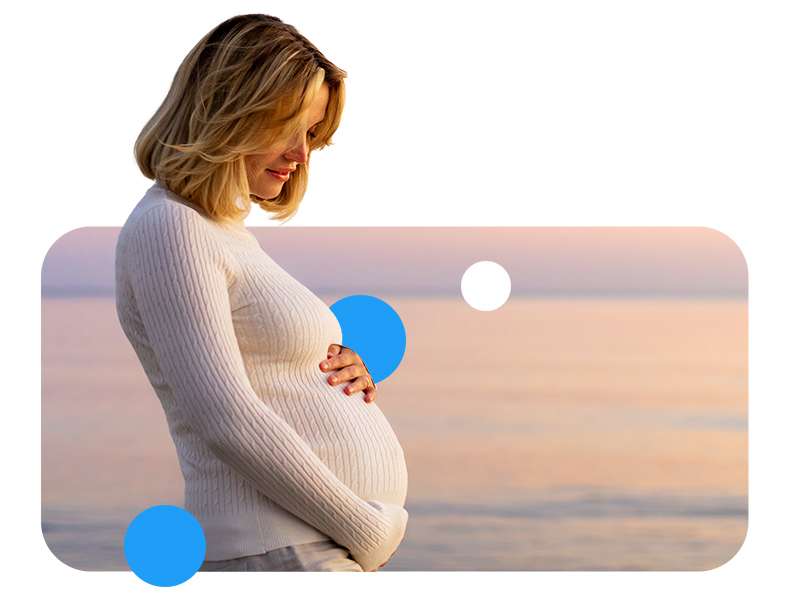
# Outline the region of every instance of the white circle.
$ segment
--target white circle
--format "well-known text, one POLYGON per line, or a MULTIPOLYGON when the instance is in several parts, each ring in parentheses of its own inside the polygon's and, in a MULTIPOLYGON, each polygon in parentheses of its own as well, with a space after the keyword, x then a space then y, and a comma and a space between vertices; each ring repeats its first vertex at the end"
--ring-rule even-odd
POLYGON ((509 297, 511 289, 510 277, 504 268, 498 264, 490 261, 481 261, 470 266, 465 272, 462 278, 461 285, 462 294, 466 302, 475 309, 483 311, 492 311, 503 305, 509 297))

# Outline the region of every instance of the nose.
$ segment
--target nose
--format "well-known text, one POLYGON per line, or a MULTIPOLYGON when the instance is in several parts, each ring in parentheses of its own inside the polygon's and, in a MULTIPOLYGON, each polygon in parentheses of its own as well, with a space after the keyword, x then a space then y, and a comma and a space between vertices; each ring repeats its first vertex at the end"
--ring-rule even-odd
POLYGON ((308 159, 309 150, 308 141, 308 136, 302 135, 290 145, 290 148, 283 155, 289 160, 303 165, 308 159))

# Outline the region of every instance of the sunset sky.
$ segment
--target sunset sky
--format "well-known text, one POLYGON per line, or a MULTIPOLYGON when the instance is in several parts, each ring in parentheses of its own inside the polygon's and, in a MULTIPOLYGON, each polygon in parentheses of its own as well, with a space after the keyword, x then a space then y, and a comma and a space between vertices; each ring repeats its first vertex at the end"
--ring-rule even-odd
MULTIPOLYGON (((501 264, 510 275, 513 295, 704 296, 745 297, 747 293, 747 267, 741 251, 731 239, 715 230, 706 228, 664 228, 401 227, 255 227, 250 229, 268 254, 296 278, 318 294, 362 294, 459 295, 462 274, 473 263, 486 260, 501 264)), ((54 243, 45 259, 42 271, 43 294, 113 294, 113 254, 118 228, 81 228, 68 233, 54 243)))

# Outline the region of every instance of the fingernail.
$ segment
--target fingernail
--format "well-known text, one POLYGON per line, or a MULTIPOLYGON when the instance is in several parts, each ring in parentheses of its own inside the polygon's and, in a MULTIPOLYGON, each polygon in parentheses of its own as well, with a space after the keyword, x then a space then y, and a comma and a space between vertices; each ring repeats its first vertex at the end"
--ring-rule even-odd
POLYGON ((328 351, 327 356, 328 359, 332 358, 333 354, 334 353, 329 352, 328 351))
POLYGON ((330 379, 331 383, 337 383, 338 381, 338 377, 334 376, 330 379))
POLYGON ((320 364, 322 370, 326 370, 328 367, 328 363, 326 362, 322 362, 321 365, 320 364))
POLYGON ((353 388, 351 387, 347 387, 346 390, 345 390, 348 395, 352 393, 353 392, 353 388))

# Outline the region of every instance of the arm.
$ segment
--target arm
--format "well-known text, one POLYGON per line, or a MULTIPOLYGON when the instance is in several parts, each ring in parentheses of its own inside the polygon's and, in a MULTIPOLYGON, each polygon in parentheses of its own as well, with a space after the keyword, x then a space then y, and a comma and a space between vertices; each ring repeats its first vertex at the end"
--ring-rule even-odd
POLYGON ((289 425, 260 401, 253 391, 244 368, 232 324, 226 275, 219 260, 221 252, 204 233, 202 217, 180 206, 158 206, 143 214, 126 241, 127 254, 124 261, 147 335, 159 365, 187 421, 218 457, 266 496, 350 550, 354 559, 368 572, 387 560, 402 539, 408 514, 399 506, 364 501, 338 480, 289 425))

